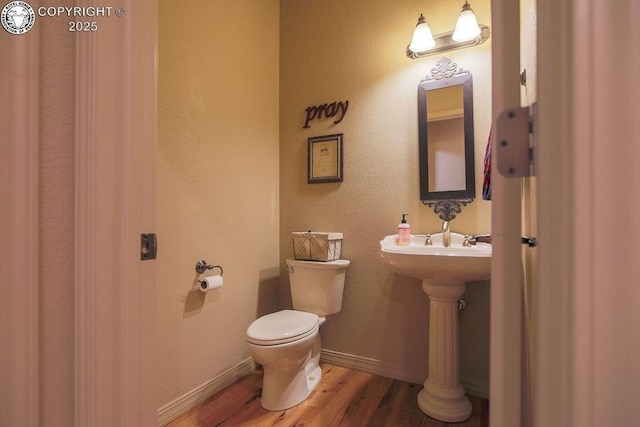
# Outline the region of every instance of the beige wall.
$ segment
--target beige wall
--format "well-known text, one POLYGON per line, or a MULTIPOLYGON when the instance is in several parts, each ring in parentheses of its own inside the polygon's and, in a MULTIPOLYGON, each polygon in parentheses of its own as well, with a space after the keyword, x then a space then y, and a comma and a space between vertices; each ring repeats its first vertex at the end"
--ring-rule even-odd
POLYGON ((278 31, 279 13, 277 0, 257 2, 249 0, 192 1, 184 14, 172 1, 160 1, 159 50, 158 180, 158 224, 159 246, 157 291, 158 361, 158 407, 166 404, 211 379, 248 357, 245 335, 246 328, 257 316, 276 309, 279 245, 278 116, 278 31), (194 266, 199 259, 224 266, 224 288, 204 294, 190 290, 195 278, 194 266))
MULTIPOLYGON (((403 53, 420 11, 427 15, 436 34, 453 26, 459 10, 405 1, 391 5, 379 0, 364 8, 340 1, 303 3, 287 0, 278 2, 200 2, 197 13, 182 21, 168 2, 160 2, 159 75, 158 230, 161 248, 158 265, 158 405, 163 406, 248 357, 244 336, 247 325, 260 314, 290 305, 284 259, 292 255, 290 232, 303 230, 342 231, 345 235, 343 256, 353 262, 348 273, 343 310, 322 328, 323 348, 395 365, 416 377, 426 376, 428 300, 417 281, 393 275, 377 259, 378 239, 395 232, 401 213, 407 212, 415 233, 438 231, 441 220, 419 202, 417 147, 417 84, 441 56, 412 61, 403 53), (306 181, 307 137, 331 133, 344 133, 344 183, 308 185, 306 181), (205 295, 191 291, 195 262, 201 258, 224 267, 225 287, 205 295), (307 106, 349 99, 349 108, 343 122, 333 126, 328 119, 312 121, 310 129, 302 129, 307 106), (255 44, 260 39, 258 48, 246 50, 239 46, 255 44)), ((473 283, 468 293, 469 308, 460 317, 462 376, 488 382, 488 282, 473 283)), ((446 55, 474 74, 477 192, 480 196, 482 159, 490 124, 490 43, 446 55)), ((455 232, 470 233, 489 232, 490 203, 478 199, 451 223, 455 232)), ((490 24, 489 1, 478 1, 473 7, 483 23, 490 24)))
MULTIPOLYGON (((287 307, 290 300, 283 260, 292 255, 290 235, 291 231, 337 231, 345 233, 343 257, 352 261, 347 276, 343 309, 322 328, 323 348, 376 360, 418 376, 426 376, 428 301, 418 281, 394 275, 378 261, 378 241, 387 234, 394 234, 402 213, 408 213, 413 233, 437 232, 442 221, 419 201, 417 125, 417 84, 442 55, 416 60, 407 59, 405 50, 420 12, 425 14, 435 34, 453 29, 461 5, 445 2, 396 1, 372 0, 364 8, 360 2, 335 0, 315 1, 281 0, 280 138, 280 228, 281 306, 287 307), (344 183, 307 184, 307 137, 341 132, 344 136, 344 183), (349 108, 343 121, 335 126, 329 119, 313 120, 309 129, 302 129, 307 106, 349 100, 349 108)), ((481 201, 482 162, 491 119, 491 77, 490 60, 491 44, 490 40, 482 46, 448 53, 447 57, 473 73, 476 155, 476 201, 451 223, 453 231, 470 234, 490 231, 490 202, 481 201)), ((460 314, 462 376, 488 382, 488 281, 471 284, 467 293, 469 308, 460 314)), ((490 2, 478 0, 472 3, 480 22, 490 25, 490 2)))

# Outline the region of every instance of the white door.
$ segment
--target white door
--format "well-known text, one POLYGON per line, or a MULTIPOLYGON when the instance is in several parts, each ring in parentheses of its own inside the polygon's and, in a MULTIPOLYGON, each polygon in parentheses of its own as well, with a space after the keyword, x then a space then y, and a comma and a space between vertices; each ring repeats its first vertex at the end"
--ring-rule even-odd
MULTIPOLYGON (((640 3, 634 0, 608 1, 573 1, 537 0, 537 130, 538 148, 537 159, 538 283, 535 319, 535 358, 532 419, 523 416, 522 369, 522 296, 520 282, 521 262, 517 239, 520 229, 520 181, 494 177, 493 227, 491 375, 491 426, 575 426, 636 425, 640 414, 635 391, 640 380, 640 342, 635 331, 640 323, 640 265, 637 261, 637 243, 640 239, 640 120, 640 50, 630 47, 640 45, 640 3)), ((519 105, 519 23, 518 1, 492 0, 494 119, 504 108, 519 105)))
POLYGON ((539 251, 540 267, 537 389, 534 416, 536 425, 592 426, 636 425, 640 416, 640 408, 637 402, 637 388, 640 381, 640 341, 637 330, 640 320, 640 264, 637 260, 640 235, 640 93, 640 50, 636 48, 640 43, 640 4, 635 0, 606 0, 570 1, 538 0, 539 176, 539 251))
MULTIPOLYGON (((124 0, 110 10, 110 16, 100 16, 95 31, 78 32, 71 41, 64 18, 37 17, 34 28, 27 34, 15 35, 0 30, 0 86, 2 94, 0 152, 0 233, 1 237, 0 336, 3 343, 0 358, 0 425, 39 426, 43 416, 55 412, 41 396, 57 392, 66 409, 64 419, 73 419, 77 426, 151 426, 157 424, 155 369, 155 261, 141 261, 141 234, 155 232, 155 175, 157 3, 151 0, 124 0), (65 159, 61 174, 72 178, 75 209, 67 214, 72 217, 74 248, 63 255, 73 260, 68 275, 73 277, 72 283, 48 280, 39 249, 39 226, 48 213, 41 211, 39 174, 41 142, 52 136, 42 132, 39 112, 63 108, 55 97, 41 97, 39 89, 52 84, 74 89, 75 103, 63 116, 72 118, 75 137, 60 142, 74 147, 75 158, 65 159), (74 297, 60 300, 64 309, 74 313, 74 331, 63 331, 66 352, 73 351, 74 376, 54 390, 42 388, 41 378, 48 373, 41 344, 42 340, 53 341, 39 319, 39 296, 44 286, 62 288, 74 297), (41 58, 61 52, 68 58, 76 72, 55 74, 56 81, 42 69, 41 58), (57 28, 62 32, 47 40, 42 39, 57 28)), ((76 6, 95 7, 92 1, 80 0, 76 6)), ((47 207, 57 203, 49 196, 47 207)))

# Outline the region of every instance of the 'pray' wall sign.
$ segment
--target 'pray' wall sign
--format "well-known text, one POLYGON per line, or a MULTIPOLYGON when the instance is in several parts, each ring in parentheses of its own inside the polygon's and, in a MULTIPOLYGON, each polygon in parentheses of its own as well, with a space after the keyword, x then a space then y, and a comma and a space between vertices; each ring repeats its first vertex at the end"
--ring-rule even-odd
POLYGON ((306 109, 306 120, 303 128, 309 128, 312 120, 321 118, 324 114, 324 118, 332 118, 336 116, 340 116, 332 123, 336 124, 340 123, 346 114, 349 104, 348 100, 345 101, 333 102, 329 104, 325 103, 317 106, 311 106, 306 109))

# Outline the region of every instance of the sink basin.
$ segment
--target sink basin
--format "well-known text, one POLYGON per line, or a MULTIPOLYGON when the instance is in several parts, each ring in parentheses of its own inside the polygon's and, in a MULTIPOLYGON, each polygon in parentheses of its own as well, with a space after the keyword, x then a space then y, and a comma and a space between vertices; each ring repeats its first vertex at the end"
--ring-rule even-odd
POLYGON ((463 283, 479 280, 489 279, 491 262, 491 245, 486 243, 478 243, 473 246, 463 247, 464 236, 458 233, 451 232, 451 246, 445 248, 442 243, 442 233, 437 233, 431 236, 432 246, 425 246, 426 235, 412 235, 409 245, 400 246, 396 244, 396 235, 389 235, 380 241, 380 260, 395 272, 407 276, 427 281, 434 284, 463 283))
POLYGON ((422 287, 430 300, 428 377, 417 397, 418 408, 431 417, 446 422, 462 422, 470 417, 472 408, 460 381, 459 368, 458 333, 458 299, 463 297, 467 282, 490 278, 491 256, 491 244, 483 243, 467 247, 463 247, 464 235, 451 232, 451 246, 444 248, 441 232, 431 236, 432 246, 425 245, 426 235, 412 235, 409 244, 400 246, 396 244, 396 235, 386 236, 380 243, 380 260, 394 272, 422 280, 422 287))

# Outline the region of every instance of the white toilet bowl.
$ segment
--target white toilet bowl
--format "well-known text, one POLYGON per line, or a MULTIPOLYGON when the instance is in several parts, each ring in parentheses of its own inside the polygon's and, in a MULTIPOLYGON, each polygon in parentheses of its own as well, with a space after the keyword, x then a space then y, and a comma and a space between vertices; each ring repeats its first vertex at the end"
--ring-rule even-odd
POLYGON ((278 411, 290 408, 304 401, 320 382, 322 372, 319 365, 321 346, 319 328, 325 321, 325 316, 340 311, 342 301, 345 272, 350 263, 347 259, 328 262, 299 261, 287 259, 289 269, 294 310, 283 310, 263 316, 253 322, 247 330, 247 340, 250 352, 254 360, 263 366, 263 384, 261 404, 267 410, 278 411))
POLYGON ((266 409, 272 411, 283 410, 294 406, 304 401, 319 383, 322 373, 319 366, 320 352, 319 325, 325 321, 312 313, 289 310, 284 310, 264 316, 252 323, 247 332, 247 338, 250 351, 255 361, 263 366, 263 388, 261 400, 261 405, 266 409))

